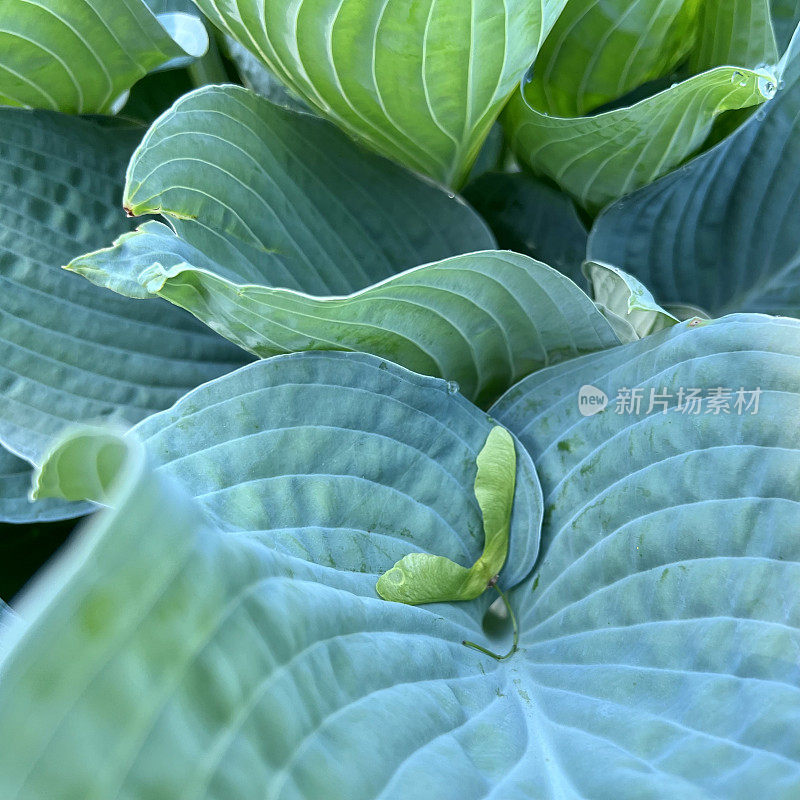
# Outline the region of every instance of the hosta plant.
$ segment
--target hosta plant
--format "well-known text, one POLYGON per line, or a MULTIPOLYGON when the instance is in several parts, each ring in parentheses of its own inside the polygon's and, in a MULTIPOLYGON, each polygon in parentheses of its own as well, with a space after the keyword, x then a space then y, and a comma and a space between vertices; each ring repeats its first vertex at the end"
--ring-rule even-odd
POLYGON ((800 243, 795 213, 800 180, 800 6, 768 0, 372 1, 10 0, 0 7, 0 739, 1 800, 432 800, 797 798, 800 788, 800 243))

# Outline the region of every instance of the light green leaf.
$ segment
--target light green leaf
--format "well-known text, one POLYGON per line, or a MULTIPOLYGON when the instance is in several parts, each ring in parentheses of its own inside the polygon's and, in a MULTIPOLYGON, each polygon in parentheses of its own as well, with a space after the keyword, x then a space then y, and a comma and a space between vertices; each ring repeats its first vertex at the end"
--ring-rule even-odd
POLYGON ((592 289, 592 295, 598 306, 608 318, 615 320, 611 323, 618 332, 626 326, 629 330, 628 335, 621 337, 626 341, 634 341, 664 328, 670 327, 679 321, 678 317, 659 306, 647 288, 633 276, 609 264, 589 261, 584 264, 584 271, 592 289))
POLYGON ((515 486, 516 464, 515 445, 512 437, 504 428, 497 426, 490 431, 485 444, 476 459, 477 471, 474 490, 482 515, 485 539, 483 553, 469 569, 443 556, 426 553, 411 553, 405 556, 379 578, 375 589, 385 600, 414 604, 471 600, 480 596, 499 573, 507 557, 510 522, 515 486))
POLYGON ((609 207, 598 219, 589 241, 589 258, 618 265, 645 283, 662 304, 689 303, 708 309, 714 316, 740 310, 800 316, 800 229, 791 213, 800 185, 800 57, 800 41, 796 40, 788 55, 786 71, 782 74, 777 95, 727 139, 676 172, 609 207))
MULTIPOLYGON (((118 510, 100 515, 63 560, 18 605, 21 620, 4 640, 12 649, 0 666, 0 728, 17 732, 0 750, 0 796, 14 800, 163 796, 198 798, 372 800, 404 797, 410 785, 417 800, 535 797, 550 800, 707 798, 793 800, 800 777, 800 677, 796 660, 800 633, 799 467, 800 325, 789 321, 741 316, 690 329, 684 324, 623 347, 551 368, 527 379, 496 407, 517 428, 536 458, 551 506, 544 528, 546 549, 534 575, 510 595, 521 623, 520 649, 499 663, 461 645, 463 638, 481 636, 479 602, 412 606, 379 600, 373 578, 321 567, 227 532, 225 517, 211 511, 207 494, 192 503, 178 467, 147 470, 134 449, 109 502, 118 510), (761 411, 755 415, 617 415, 612 411, 581 417, 576 396, 584 380, 610 392, 618 386, 762 384, 761 411)), ((181 418, 144 446, 150 457, 178 433, 175 454, 190 461, 209 429, 202 418, 181 418)), ((310 507, 265 490, 238 509, 266 509, 294 527, 308 524, 310 507)), ((275 358, 274 363, 374 364, 375 359, 332 354, 275 358)), ((431 389, 435 383, 389 367, 382 375, 431 389)), ((358 470, 363 450, 326 450, 358 470)), ((437 495, 421 481, 412 495, 424 504, 437 495)), ((403 515, 398 494, 383 504, 384 514, 403 515)), ((316 542, 336 532, 310 527, 305 535, 316 542)), ((436 461, 439 438, 427 436, 425 452, 436 461)), ((267 362, 247 367, 236 376, 269 372, 267 362)), ((438 388, 452 409, 469 406, 438 388)), ((358 420, 381 418, 367 403, 358 420)), ((443 408, 416 395, 415 408, 443 408)), ((332 469, 318 480, 333 487, 338 479, 332 469)), ((488 432, 487 422, 472 440, 478 448, 488 432)), ((529 479, 518 469, 517 492, 529 479)), ((387 384, 386 403, 399 397, 387 384)))
POLYGON ((103 286, 132 294, 138 288, 185 308, 231 341, 261 357, 306 350, 346 350, 368 352, 401 364, 409 369, 457 382, 464 396, 486 406, 520 378, 553 362, 620 343, 608 323, 576 285, 552 268, 521 255, 502 251, 487 251, 465 255, 418 267, 345 297, 312 297, 296 291, 232 281, 222 276, 234 270, 220 263, 204 269, 193 265, 207 263, 206 257, 172 235, 162 224, 148 223, 137 232, 122 238, 113 249, 75 259, 68 268, 103 286))
POLYGON ((60 498, 71 501, 88 499, 101 504, 107 504, 112 494, 112 488, 128 456, 131 446, 125 442, 122 431, 109 427, 76 426, 70 429, 44 457, 41 467, 34 472, 30 494, 35 501, 41 498, 60 498))
POLYGON ((49 499, 38 502, 31 502, 28 497, 32 483, 33 471, 31 465, 0 446, 0 524, 5 523, 19 524, 60 520, 84 515, 93 507, 85 503, 67 503, 60 500, 49 499))
POLYGON ((668 74, 683 60, 695 42, 698 8, 705 0, 605 0, 570 0, 541 49, 525 87, 525 96, 536 109, 547 114, 569 117, 583 115, 630 92, 643 84, 668 74))
POLYGON ((487 133, 565 5, 565 0, 485 0, 467 5, 461 0, 442 0, 408 4, 407 0, 242 0, 235 4, 201 0, 196 3, 216 25, 260 58, 273 73, 311 106, 375 150, 456 189, 464 181, 487 133))
POLYGON ((500 247, 528 255, 557 269, 580 286, 586 286, 580 267, 585 257, 588 234, 586 228, 570 198, 544 182, 522 172, 516 173, 494 173, 481 176, 465 188, 464 196, 490 225, 500 247))
POLYGON ((0 33, 0 103, 75 113, 110 113, 122 106, 127 92, 134 83, 155 68, 203 55, 208 45, 208 39, 202 22, 195 16, 183 13, 166 13, 157 18, 143 0, 84 0, 64 3, 57 0, 5 0, 0 33))
MULTIPOLYGON (((224 529, 244 533, 294 557, 371 578, 373 594, 376 579, 412 548, 474 563, 485 547, 481 508, 474 493, 476 460, 494 424, 444 381, 421 376, 362 353, 302 353, 258 362, 196 389, 168 410, 142 421, 131 434, 142 440, 159 473, 177 478, 224 529)), ((37 479, 37 495, 105 501, 120 460, 112 439, 91 432, 73 437, 71 448, 56 447, 37 479), (88 455, 91 466, 81 471, 77 462, 88 455)), ((509 561, 501 576, 504 586, 513 585, 527 576, 535 558, 540 506, 536 479, 525 456, 519 458, 520 481, 515 495, 509 561)))
POLYGON ((763 102, 774 94, 777 80, 772 73, 762 70, 755 71, 732 67, 720 67, 700 74, 629 106, 584 117, 552 117, 526 100, 526 85, 511 98, 504 115, 504 123, 511 146, 519 159, 537 173, 551 178, 589 210, 596 211, 610 201, 649 183, 672 169, 698 148, 708 136, 715 118, 724 111, 749 107, 763 102))
POLYGON ((74 421, 108 418, 129 424, 173 403, 188 390, 243 363, 244 355, 183 313, 161 301, 136 302, 120 298, 60 269, 60 265, 87 249, 97 247, 128 228, 118 204, 125 164, 142 131, 106 120, 103 124, 48 112, 0 109, 0 352, 0 441, 25 459, 36 463, 54 435, 74 421))
POLYGON ((522 376, 551 362, 619 343, 607 323, 577 287, 553 269, 518 254, 486 251, 425 264, 428 260, 463 250, 481 250, 494 241, 484 222, 467 205, 384 160, 361 152, 327 122, 277 106, 244 89, 211 87, 188 96, 152 128, 131 164, 126 202, 135 213, 164 212, 177 232, 151 221, 110 248, 75 259, 68 267, 95 283, 131 297, 161 296, 190 312, 239 346, 261 357, 312 349, 366 351, 418 371, 458 382, 466 396, 486 405, 522 376), (199 135, 210 138, 215 154, 202 163, 185 147, 199 135), (285 162, 304 163, 310 172, 298 176, 279 167, 285 162), (425 265, 396 274, 400 269, 422 261, 425 265), (254 175, 252 158, 264 169, 254 175), (332 151, 338 154, 335 163, 324 154, 332 151), (221 147, 221 136, 233 146, 221 147))
POLYGON ((227 268, 222 276, 232 280, 281 286, 316 293, 345 293, 360 289, 408 267, 460 253, 494 247, 494 240, 484 222, 461 200, 381 158, 366 153, 328 123, 313 116, 283 108, 239 86, 211 87, 185 95, 151 127, 129 165, 124 203, 132 215, 160 213, 166 216, 181 238, 227 268))
POLYGON ((714 67, 733 64, 753 68, 776 64, 779 56, 772 25, 770 10, 770 0, 704 0, 699 7, 699 37, 688 63, 688 67, 693 73, 714 67))

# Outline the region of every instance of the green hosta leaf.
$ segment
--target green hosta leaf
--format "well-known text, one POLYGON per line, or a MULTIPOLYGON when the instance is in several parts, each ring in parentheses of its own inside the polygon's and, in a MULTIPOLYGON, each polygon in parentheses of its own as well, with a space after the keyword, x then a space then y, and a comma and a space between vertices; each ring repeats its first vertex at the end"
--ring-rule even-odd
POLYGON ((292 290, 245 284, 246 273, 236 282, 222 277, 233 270, 221 264, 203 270, 192 265, 206 263, 205 255, 192 250, 162 225, 149 222, 137 232, 121 239, 114 249, 78 258, 69 267, 98 284, 128 293, 145 290, 186 308, 225 337, 260 357, 305 350, 348 350, 370 352, 422 373, 457 381, 466 397, 487 405, 520 378, 550 363, 619 344, 610 326, 579 288, 556 270, 522 255, 498 250, 469 254, 414 268, 347 297, 312 297, 292 290))
POLYGON ((83 0, 67 3, 56 0, 4 0, 0 35, 0 103, 75 113, 106 113, 118 108, 131 86, 148 72, 169 62, 202 55, 209 43, 202 21, 195 16, 183 13, 165 13, 157 17, 143 0, 83 0))
POLYGON ((470 207, 385 160, 363 153, 325 120, 283 109, 244 89, 211 87, 186 97, 151 129, 129 169, 127 203, 135 213, 163 212, 178 232, 151 221, 110 248, 75 259, 68 267, 96 283, 135 298, 157 295, 183 307, 236 344, 261 357, 310 349, 367 351, 417 371, 457 381, 467 397, 488 404, 523 375, 554 361, 619 343, 610 327, 578 288, 557 272, 524 256, 494 251, 458 256, 396 274, 403 267, 463 250, 480 250, 494 241, 485 225, 470 207), (199 135, 209 138, 215 156, 202 163, 185 147, 199 135), (307 164, 308 174, 285 173, 280 165, 286 162, 307 164), (254 176, 252 158, 264 168, 254 176))
POLYGON ((128 171, 124 203, 132 214, 162 213, 185 241, 208 255, 207 262, 225 264, 224 278, 320 293, 345 293, 359 289, 408 267, 460 253, 492 247, 495 243, 484 222, 462 201, 385 160, 366 153, 328 123, 310 115, 288 110, 240 87, 206 87, 184 97, 153 125, 134 155, 128 171))
POLYGON ((375 589, 385 600, 414 604, 471 600, 480 596, 499 573, 507 557, 510 522, 515 486, 516 458, 513 438, 504 428, 497 426, 490 431, 485 444, 476 459, 477 471, 474 490, 482 515, 485 539, 483 552, 476 562, 468 568, 443 556, 426 553, 411 553, 405 556, 380 577, 375 589))
MULTIPOLYGON (((213 511, 207 492, 194 503, 180 482, 195 473, 199 441, 216 427, 183 416, 144 443, 149 458, 175 444, 175 466, 149 471, 131 437, 128 461, 109 500, 116 510, 98 516, 66 558, 17 605, 21 619, 3 641, 12 649, 0 666, 0 727, 16 732, 0 751, 0 793, 11 800, 51 797, 140 797, 155 790, 164 796, 373 800, 403 797, 410 786, 418 799, 534 797, 546 799, 611 797, 622 800, 722 797, 745 800, 757 792, 776 800, 792 800, 800 777, 800 683, 796 655, 800 638, 798 499, 800 432, 797 425, 800 325, 787 321, 743 316, 691 329, 684 324, 623 347, 551 368, 524 381, 496 407, 518 429, 537 460, 551 506, 544 528, 546 548, 536 572, 510 596, 521 621, 520 651, 499 663, 459 644, 464 637, 480 635, 478 602, 413 606, 381 601, 361 574, 322 567, 227 532, 226 516, 213 511), (762 384, 761 409, 757 415, 617 415, 612 411, 581 417, 576 396, 583 380, 611 391, 624 382, 630 386, 762 384)), ((389 405, 399 398, 390 382, 402 378, 423 393, 406 395, 397 410, 457 409, 475 418, 458 429, 471 433, 470 468, 491 424, 439 385, 449 409, 422 398, 437 382, 380 367, 389 405)), ((284 526, 308 523, 310 507, 265 489, 254 503, 240 498, 239 511, 278 514, 284 526)), ((275 359, 273 365, 310 363, 377 365, 365 356, 306 355, 275 359)), ((322 449, 340 461, 318 476, 321 485, 335 486, 342 457, 358 470, 364 449, 322 449)), ((270 371, 266 361, 202 388, 193 397, 248 375, 270 371)), ((404 517, 399 493, 382 504, 383 515, 404 517)), ((307 541, 333 539, 338 521, 330 529, 306 528, 307 541)), ((421 480, 412 494, 424 504, 439 495, 421 480)), ((440 438, 426 436, 426 452, 436 461, 440 438)), ((466 480, 456 505, 475 503, 466 480)), ((95 448, 87 453, 87 473, 96 473, 95 448)), ((366 403, 358 421, 378 418, 366 403)), ((517 490, 531 480, 518 469, 517 490)), ((350 498, 350 514, 360 512, 358 498, 350 498)), ((232 400, 230 419, 244 417, 232 400)))
POLYGON ((581 271, 581 265, 585 257, 587 240, 587 231, 571 199, 551 186, 524 173, 494 173, 481 176, 465 188, 464 196, 490 225, 500 247, 528 255, 557 269, 581 286, 586 284, 581 271))
POLYGON ((800 230, 790 212, 800 185, 800 123, 800 61, 796 39, 776 96, 731 136, 678 171, 609 207, 598 220, 589 242, 589 258, 615 264, 643 281, 662 303, 693 303, 718 315, 737 310, 800 315, 800 230))
POLYGON ((592 295, 598 306, 611 321, 614 328, 625 342, 634 341, 664 328, 670 327, 679 321, 678 317, 659 306, 647 288, 633 276, 611 265, 591 261, 585 263, 584 270, 592 289, 592 295))
POLYGON ((234 348, 181 312, 162 302, 136 302, 118 297, 60 269, 60 265, 87 249, 99 246, 128 227, 118 207, 123 169, 141 131, 108 121, 102 124, 48 112, 0 109, 0 378, 0 441, 29 461, 36 462, 54 435, 71 422, 109 417, 128 424, 171 404, 190 389, 239 365, 243 360, 234 348))
POLYGON ((688 62, 688 68, 694 72, 718 66, 734 64, 753 68, 778 62, 778 52, 770 14, 770 0, 704 0, 699 7, 699 38, 688 62))
MULTIPOLYGON (((258 362, 195 390, 167 411, 146 420, 134 429, 162 474, 176 477, 224 529, 249 534, 275 549, 318 564, 356 573, 372 583, 408 551, 431 552, 472 565, 485 547, 481 508, 475 497, 476 460, 494 424, 444 381, 423 377, 365 354, 305 353, 258 362)), ((77 446, 52 452, 37 485, 39 495, 104 501, 120 460, 112 440, 89 434, 77 446), (83 473, 75 464, 90 451, 92 468, 83 473)), ((519 459, 509 559, 500 581, 508 587, 527 576, 535 559, 541 507, 536 479, 524 454, 519 459)))
POLYGON ((52 521, 75 517, 87 513, 92 507, 87 504, 66 503, 60 500, 45 500, 33 503, 29 499, 33 473, 31 465, 0 446, 0 523, 12 523, 17 524, 52 521))
POLYGON ((506 130, 518 158, 538 173, 552 178, 589 210, 596 211, 610 201, 643 186, 669 171, 699 147, 708 135, 715 117, 724 111, 757 105, 774 94, 776 79, 770 72, 730 67, 720 67, 700 74, 629 106, 585 117, 552 117, 525 100, 525 85, 510 101, 504 116, 506 130))
POLYGON ((243 0, 235 4, 201 0, 196 3, 215 24, 261 58, 271 71, 312 107, 379 152, 448 185, 458 186, 464 181, 486 135, 565 4, 565 0, 482 0, 478 3, 444 0, 408 4, 407 0, 265 0, 243 0))
POLYGON ((667 74, 686 56, 695 41, 698 7, 704 4, 695 0, 642 0, 632 3, 628 0, 570 0, 539 53, 525 89, 525 96, 536 109, 549 114, 569 117, 585 114, 628 93, 643 84, 667 74))
MULTIPOLYGON (((489 662, 459 643, 480 629, 466 603, 418 608, 383 601, 353 576, 316 568, 221 531, 163 471, 146 471, 134 449, 112 500, 117 509, 100 516, 50 575, 16 604, 21 618, 3 640, 13 648, 0 667, 0 726, 19 732, 0 749, 0 792, 4 798, 141 796, 152 790, 165 797, 285 797, 359 800, 376 796, 399 797, 411 780, 416 796, 445 796, 436 788, 458 772, 462 787, 478 779, 480 761, 471 764, 469 754, 487 752, 481 736, 508 711, 520 717, 520 702, 496 695, 509 690, 489 662), (466 723, 465 753, 432 772, 430 790, 419 784, 428 758, 458 752, 459 727, 466 723)), ((500 744, 513 741, 514 731, 500 729, 500 744)))

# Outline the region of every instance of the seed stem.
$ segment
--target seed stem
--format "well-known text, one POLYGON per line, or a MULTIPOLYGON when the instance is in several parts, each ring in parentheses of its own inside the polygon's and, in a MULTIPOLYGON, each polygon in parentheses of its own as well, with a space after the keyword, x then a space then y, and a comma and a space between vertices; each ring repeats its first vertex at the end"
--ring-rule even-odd
POLYGON ((510 604, 506 594, 497 586, 495 579, 489 584, 494 587, 504 604, 512 622, 513 630, 513 643, 511 648, 505 655, 500 655, 474 642, 466 640, 461 641, 463 645, 477 650, 493 658, 498 661, 506 660, 516 652, 518 648, 518 627, 516 617, 510 604))

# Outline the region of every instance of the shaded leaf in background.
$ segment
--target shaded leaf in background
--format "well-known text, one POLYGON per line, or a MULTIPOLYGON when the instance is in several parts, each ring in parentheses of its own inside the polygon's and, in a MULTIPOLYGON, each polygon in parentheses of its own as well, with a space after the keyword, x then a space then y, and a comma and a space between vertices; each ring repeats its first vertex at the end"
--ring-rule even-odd
POLYGON ((133 86, 128 99, 119 113, 120 117, 134 121, 141 124, 148 125, 174 103, 179 97, 193 89, 194 85, 188 70, 183 68, 160 71, 147 75, 133 86))
POLYGON ((497 121, 491 128, 471 169, 466 185, 468 186, 479 177, 488 172, 495 170, 502 170, 507 154, 502 126, 497 121))
POLYGON ((266 66, 249 50, 229 35, 224 35, 222 42, 227 54, 236 66, 241 77, 241 81, 245 86, 274 103, 280 105, 300 111, 310 111, 309 107, 296 96, 292 94, 266 66))
POLYGON ((163 302, 138 303, 114 295, 62 270, 61 265, 87 249, 99 246, 130 227, 120 209, 122 176, 129 156, 142 130, 109 121, 101 123, 47 112, 0 109, 0 382, 0 441, 29 461, 37 462, 53 436, 73 421, 107 418, 130 424, 171 404, 191 388, 240 365, 247 357, 185 314, 163 302))
POLYGON ((800 58, 800 41, 794 41, 776 96, 731 136, 672 174, 609 207, 597 220, 588 247, 590 259, 611 263, 635 275, 650 288, 660 303, 688 303, 698 305, 717 315, 739 310, 792 315, 800 315, 800 229, 793 213, 800 184, 800 58))
POLYGON ((800 22, 800 0, 771 0, 770 5, 771 9, 773 26, 779 51, 782 52, 787 49, 796 28, 800 22))
POLYGON ((587 231, 571 199, 546 183, 524 173, 492 173, 479 177, 465 187, 464 196, 490 225, 499 247, 528 255, 557 269, 583 288, 586 282, 580 268, 586 254, 587 231))
POLYGON ((563 8, 566 0, 485 0, 468 8, 459 0, 410 4, 404 0, 323 0, 314 3, 285 0, 243 0, 235 4, 198 0, 197 5, 216 25, 259 57, 280 80, 319 112, 379 152, 456 189, 465 180, 487 133, 563 8))
MULTIPOLYGON (((775 800, 793 799, 800 776, 800 676, 795 656, 800 635, 798 504, 800 431, 797 426, 799 329, 797 322, 741 316, 690 329, 685 323, 626 346, 552 367, 522 382, 495 409, 519 431, 535 458, 547 497, 543 555, 534 574, 511 593, 521 624, 521 650, 501 664, 459 644, 479 629, 482 606, 476 602, 413 607, 377 599, 372 574, 351 571, 337 548, 331 568, 309 558, 340 538, 338 526, 305 528, 302 544, 290 539, 281 553, 224 532, 231 509, 278 515, 277 529, 307 524, 310 507, 255 486, 218 496, 216 470, 232 463, 214 450, 204 469, 202 440, 215 426, 169 424, 146 436, 145 452, 174 447, 166 467, 150 472, 135 445, 111 504, 53 576, 20 602, 0 685, 0 724, 18 732, 0 752, 0 790, 12 800, 38 800, 67 784, 76 796, 138 796, 155 785, 168 796, 371 800, 400 797, 410 785, 419 799, 532 796, 560 800, 566 785, 575 798, 749 798, 766 787, 775 800), (668 414, 581 416, 576 397, 584 381, 611 392, 619 386, 754 384, 763 386, 760 414, 687 416, 673 406, 668 414), (179 483, 188 479, 195 487, 212 516, 203 515, 179 483)), ((371 366, 385 380, 380 405, 416 420, 397 429, 411 435, 432 391, 447 400, 433 404, 447 425, 444 453, 438 437, 424 436, 423 464, 449 464, 457 427, 477 440, 489 423, 437 381, 418 378, 364 356, 307 354, 273 360, 282 367, 313 361, 330 366, 329 379, 371 366)), ((353 435, 345 420, 374 420, 371 395, 361 411, 348 377, 348 398, 333 436, 353 435)), ((201 395, 270 371, 264 361, 201 389, 201 395)), ((338 469, 357 470, 366 449, 333 449, 338 469)), ((385 519, 404 512, 408 499, 396 494, 380 506, 385 519)), ((374 541, 376 560, 379 547, 414 548, 419 527, 405 543, 374 541)), ((289 427, 282 436, 323 435, 326 429, 289 427)), ((257 401, 238 424, 265 418, 257 401)), ((317 475, 320 486, 336 487, 342 477, 317 475)), ((214 417, 213 407, 200 403, 194 412, 214 417)), ((461 495, 445 511, 460 517, 461 495)), ((232 396, 222 415, 240 413, 232 396)), ((279 399, 273 408, 290 415, 289 404, 279 399)), ((293 461, 292 447, 272 450, 293 461)), ((87 472, 98 470, 89 446, 87 472)))
POLYGON ((667 88, 632 105, 584 117, 553 117, 525 101, 526 84, 513 96, 505 110, 503 120, 510 145, 519 159, 536 173, 551 178, 588 210, 595 212, 611 201, 649 183, 673 168, 700 147, 710 132, 715 118, 724 111, 752 106, 763 102, 774 94, 777 80, 770 72, 731 67, 719 67, 667 88))
POLYGON ((167 13, 158 18, 143 0, 84 0, 64 3, 57 0, 5 0, 0 35, 0 103, 75 113, 107 113, 118 109, 131 86, 149 72, 168 63, 202 55, 209 43, 202 22, 195 15, 167 13))
MULTIPOLYGON (((74 518, 80 515, 73 513, 70 519, 47 522, 35 522, 23 524, 12 524, 0 521, 0 607, 3 600, 12 602, 23 588, 66 542, 80 520, 74 518)), ((79 507, 86 511, 95 507, 88 503, 68 503, 63 500, 38 500, 33 506, 52 507, 60 506, 79 507)), ((2 609, 0 608, 0 658, 3 650, 2 609)))

